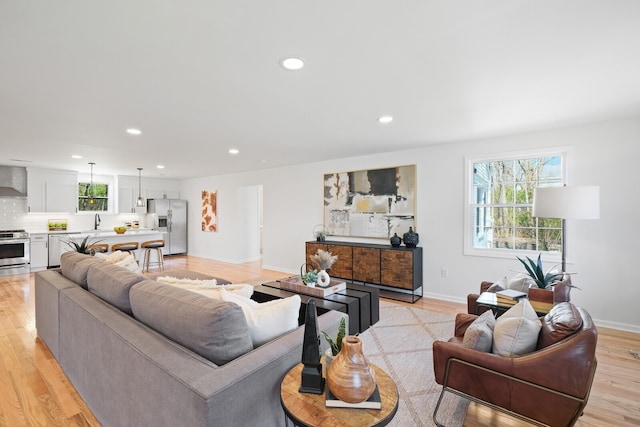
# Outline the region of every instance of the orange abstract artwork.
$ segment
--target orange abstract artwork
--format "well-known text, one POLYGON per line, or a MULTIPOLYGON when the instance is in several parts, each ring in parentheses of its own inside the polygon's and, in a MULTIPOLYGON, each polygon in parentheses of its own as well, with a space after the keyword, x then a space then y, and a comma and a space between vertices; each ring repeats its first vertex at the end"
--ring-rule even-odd
POLYGON ((202 190, 202 231, 209 232, 217 232, 217 191, 210 191, 202 190))

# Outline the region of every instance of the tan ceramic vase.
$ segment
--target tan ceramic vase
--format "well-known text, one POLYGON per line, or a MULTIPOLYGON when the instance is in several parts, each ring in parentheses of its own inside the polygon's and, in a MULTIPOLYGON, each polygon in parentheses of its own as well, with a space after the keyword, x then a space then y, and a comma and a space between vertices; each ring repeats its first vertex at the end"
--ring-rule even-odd
POLYGON ((353 336, 347 336, 343 338, 341 350, 329 366, 327 374, 327 384, 331 392, 336 397, 344 402, 353 403, 359 403, 368 399, 374 391, 376 386, 376 380, 374 370, 369 364, 362 351, 362 343, 359 337, 353 336))

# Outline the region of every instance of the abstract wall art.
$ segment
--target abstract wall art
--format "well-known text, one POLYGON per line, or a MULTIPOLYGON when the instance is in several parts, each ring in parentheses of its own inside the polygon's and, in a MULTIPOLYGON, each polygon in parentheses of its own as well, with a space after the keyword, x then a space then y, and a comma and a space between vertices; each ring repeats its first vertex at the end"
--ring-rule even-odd
POLYGON ((416 190, 416 165, 406 165, 395 167, 324 174, 324 224, 328 231, 328 235, 379 238, 389 238, 396 233, 401 236, 411 227, 415 228, 416 190))
POLYGON ((218 228, 217 219, 217 190, 212 191, 202 190, 202 231, 209 232, 217 232, 218 228))

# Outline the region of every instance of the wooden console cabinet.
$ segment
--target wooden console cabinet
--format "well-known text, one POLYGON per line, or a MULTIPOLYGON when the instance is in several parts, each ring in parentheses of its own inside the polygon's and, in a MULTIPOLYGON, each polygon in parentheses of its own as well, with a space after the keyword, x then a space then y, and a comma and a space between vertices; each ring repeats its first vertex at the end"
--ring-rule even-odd
POLYGON ((423 289, 422 248, 393 247, 389 245, 381 245, 360 243, 329 241, 322 242, 308 241, 306 245, 306 261, 310 266, 314 265, 310 258, 319 248, 338 256, 337 260, 328 272, 333 277, 381 287, 381 295, 386 297, 414 302, 423 296, 423 289))

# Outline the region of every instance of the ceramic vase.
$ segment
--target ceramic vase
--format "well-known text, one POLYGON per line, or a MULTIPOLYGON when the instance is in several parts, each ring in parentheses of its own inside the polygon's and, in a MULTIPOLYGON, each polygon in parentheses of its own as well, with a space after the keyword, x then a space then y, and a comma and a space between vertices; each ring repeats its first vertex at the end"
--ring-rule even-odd
POLYGON ((415 248, 419 242, 419 234, 415 232, 414 232, 412 227, 409 227, 409 231, 405 233, 404 232, 403 239, 406 247, 415 248))
POLYGON ((342 342, 342 349, 330 364, 327 373, 327 384, 331 392, 339 399, 345 402, 352 403, 359 403, 368 399, 374 391, 376 386, 376 380, 374 370, 369 364, 362 351, 362 343, 359 337, 353 336, 345 336, 342 342))
POLYGON ((323 287, 328 287, 330 283, 330 277, 328 273, 324 270, 320 270, 318 273, 318 277, 317 282, 318 286, 323 287))
POLYGON ((394 233, 394 237, 393 235, 390 239, 390 243, 392 247, 398 247, 401 245, 402 241, 402 239, 396 234, 398 233, 394 233))

